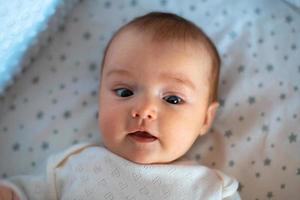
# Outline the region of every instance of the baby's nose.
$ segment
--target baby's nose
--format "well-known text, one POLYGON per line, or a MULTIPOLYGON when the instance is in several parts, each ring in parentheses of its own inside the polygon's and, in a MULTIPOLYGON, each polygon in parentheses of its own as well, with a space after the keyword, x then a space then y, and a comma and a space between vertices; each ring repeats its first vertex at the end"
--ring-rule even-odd
POLYGON ((149 113, 151 112, 148 113, 144 112, 133 111, 132 113, 132 117, 134 118, 138 118, 151 120, 156 119, 156 114, 153 112, 149 113))
POLYGON ((154 105, 147 104, 142 106, 133 108, 131 114, 132 117, 138 119, 153 120, 155 120, 157 117, 157 110, 154 105))

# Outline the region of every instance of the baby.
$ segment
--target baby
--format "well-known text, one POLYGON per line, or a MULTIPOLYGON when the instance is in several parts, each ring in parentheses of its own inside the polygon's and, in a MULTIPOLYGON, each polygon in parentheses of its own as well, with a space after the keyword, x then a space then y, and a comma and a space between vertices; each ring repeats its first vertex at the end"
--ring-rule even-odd
POLYGON ((154 200, 172 199, 177 200, 202 199, 200 200, 240 199, 237 189, 239 184, 235 179, 226 175, 219 171, 202 166, 193 161, 188 161, 181 159, 198 137, 205 134, 211 126, 219 105, 217 101, 217 93, 220 65, 220 60, 217 50, 209 38, 194 24, 174 14, 157 12, 153 12, 136 18, 118 30, 107 45, 102 62, 101 81, 99 93, 99 124, 105 148, 91 144, 78 144, 57 155, 50 157, 44 175, 12 177, 1 182, 0 199, 52 199, 68 199, 141 200, 145 199, 154 200))

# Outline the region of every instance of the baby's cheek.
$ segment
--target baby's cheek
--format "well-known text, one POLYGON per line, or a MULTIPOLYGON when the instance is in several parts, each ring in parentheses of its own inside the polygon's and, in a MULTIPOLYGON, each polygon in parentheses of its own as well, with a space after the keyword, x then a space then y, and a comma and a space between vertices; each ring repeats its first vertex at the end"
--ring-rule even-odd
POLYGON ((104 142, 113 144, 116 143, 119 138, 121 133, 124 132, 121 128, 123 123, 123 120, 121 119, 121 115, 120 115, 113 110, 109 109, 104 109, 102 113, 99 116, 99 124, 102 136, 104 142))
MULTIPOLYGON (((104 124, 102 125, 106 125, 107 122, 111 121, 112 124, 114 122, 110 120, 114 119, 114 113, 110 110, 106 108, 104 110, 103 108, 103 112, 102 110, 100 116, 101 125, 104 124)), ((108 125, 110 124, 109 122, 108 125)))
POLYGON ((191 124, 186 121, 187 120, 182 119, 173 123, 169 123, 165 130, 166 130, 167 136, 166 134, 165 142, 168 143, 168 147, 171 151, 178 152, 175 154, 184 154, 192 145, 196 139, 198 135, 198 132, 196 127, 195 124, 191 124))
POLYGON ((108 122, 110 121, 106 118, 102 118, 101 120, 100 118, 100 127, 101 137, 104 144, 107 148, 112 148, 113 144, 114 144, 112 134, 109 134, 113 131, 112 128, 111 123, 108 122))
POLYGON ((99 124, 102 135, 106 136, 106 134, 107 136, 109 131, 113 131, 111 129, 113 128, 112 124, 114 123, 111 118, 112 118, 109 113, 110 112, 106 112, 106 110, 104 110, 100 112, 99 117, 99 124))

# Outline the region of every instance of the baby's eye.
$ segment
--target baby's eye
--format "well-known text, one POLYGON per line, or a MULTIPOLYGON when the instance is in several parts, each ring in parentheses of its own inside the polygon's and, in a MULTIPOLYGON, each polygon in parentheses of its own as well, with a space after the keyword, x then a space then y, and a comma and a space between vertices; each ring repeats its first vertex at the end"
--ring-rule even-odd
POLYGON ((181 97, 175 96, 167 96, 163 98, 163 99, 169 103, 174 104, 182 104, 183 103, 183 99, 179 98, 181 97))
POLYGON ((118 96, 123 97, 127 97, 133 95, 133 92, 130 90, 126 88, 117 88, 119 89, 115 89, 114 91, 118 96))

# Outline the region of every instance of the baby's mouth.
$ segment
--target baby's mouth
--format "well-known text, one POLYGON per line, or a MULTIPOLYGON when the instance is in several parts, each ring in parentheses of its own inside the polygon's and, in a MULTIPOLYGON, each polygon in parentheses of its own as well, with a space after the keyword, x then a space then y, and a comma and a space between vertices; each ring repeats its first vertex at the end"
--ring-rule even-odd
POLYGON ((135 131, 137 132, 129 133, 129 136, 136 141, 141 142, 147 143, 148 142, 152 142, 158 139, 157 138, 157 137, 154 136, 147 132, 143 131, 135 131))

